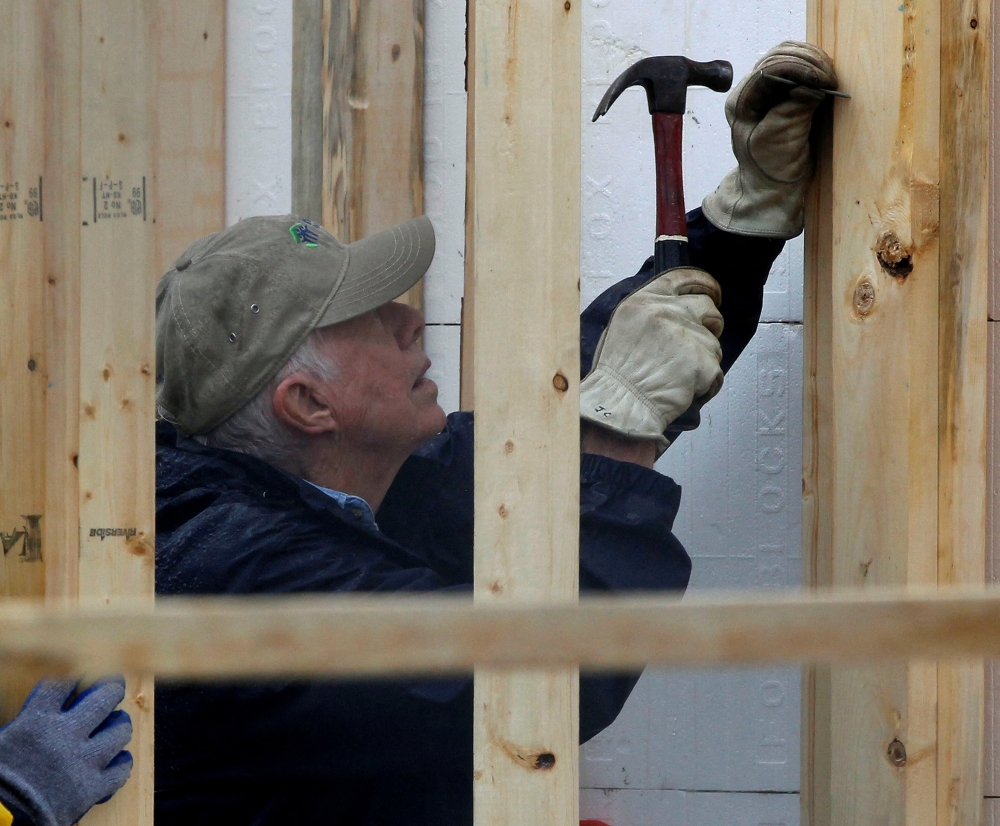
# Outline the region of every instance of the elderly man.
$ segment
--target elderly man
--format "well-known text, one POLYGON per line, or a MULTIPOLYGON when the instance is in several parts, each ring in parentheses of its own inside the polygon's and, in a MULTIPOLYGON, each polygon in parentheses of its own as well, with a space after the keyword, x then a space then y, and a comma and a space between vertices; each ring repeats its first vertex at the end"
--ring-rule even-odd
MULTIPOLYGON (((444 416, 420 341, 424 321, 416 310, 392 301, 424 275, 434 253, 429 221, 420 218, 345 247, 321 227, 289 216, 249 219, 196 243, 162 279, 157 293, 158 427, 157 482, 157 590, 164 594, 470 590, 472 579, 472 414, 444 416)), ((583 343, 580 584, 583 591, 684 589, 691 561, 671 531, 681 491, 651 468, 673 437, 680 417, 718 392, 723 373, 749 341, 759 319, 764 281, 784 240, 801 232, 803 195, 809 172, 808 128, 821 95, 804 87, 836 86, 826 55, 804 45, 784 44, 765 58, 767 72, 793 80, 797 89, 753 74, 736 89, 727 104, 739 166, 688 220, 694 267, 660 274, 648 262, 639 274, 606 292, 583 315, 583 343)), ((345 824, 373 826, 458 826, 472 822, 472 686, 469 678, 444 681, 295 682, 207 687, 162 686, 157 699, 157 824, 345 824)), ((614 720, 635 682, 635 675, 581 679, 581 738, 586 740, 614 720)))

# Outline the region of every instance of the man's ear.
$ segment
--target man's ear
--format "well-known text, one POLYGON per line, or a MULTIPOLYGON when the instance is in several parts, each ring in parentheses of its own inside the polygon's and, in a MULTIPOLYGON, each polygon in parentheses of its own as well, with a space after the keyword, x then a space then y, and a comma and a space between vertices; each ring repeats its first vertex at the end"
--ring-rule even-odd
POLYGON ((307 435, 317 435, 338 430, 339 422, 326 386, 323 382, 306 373, 295 373, 282 381, 275 390, 272 400, 274 411, 279 420, 294 430, 307 435))

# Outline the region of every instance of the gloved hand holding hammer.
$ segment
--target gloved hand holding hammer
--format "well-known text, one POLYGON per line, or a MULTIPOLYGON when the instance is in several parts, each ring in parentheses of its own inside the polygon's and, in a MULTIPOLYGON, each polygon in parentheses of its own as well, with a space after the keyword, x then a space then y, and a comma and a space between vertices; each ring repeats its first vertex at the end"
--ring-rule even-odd
MULTIPOLYGON (((657 232, 654 258, 635 277, 619 283, 597 298, 583 314, 583 381, 581 387, 581 418, 629 438, 655 441, 662 453, 678 431, 698 426, 698 408, 721 390, 723 349, 719 341, 723 329, 721 286, 706 270, 691 266, 681 173, 681 132, 688 84, 700 84, 724 92, 731 83, 731 67, 722 61, 701 65, 680 57, 653 57, 633 65, 609 89, 594 118, 604 114, 624 88, 637 84, 645 86, 653 121, 657 158, 657 232)), ((786 42, 769 51, 728 97, 726 111, 738 166, 703 203, 704 216, 713 232, 746 237, 749 244, 771 244, 775 256, 781 244, 762 239, 788 240, 803 231, 804 199, 813 167, 809 138, 813 116, 823 98, 838 85, 830 58, 820 49, 804 43, 786 42)))

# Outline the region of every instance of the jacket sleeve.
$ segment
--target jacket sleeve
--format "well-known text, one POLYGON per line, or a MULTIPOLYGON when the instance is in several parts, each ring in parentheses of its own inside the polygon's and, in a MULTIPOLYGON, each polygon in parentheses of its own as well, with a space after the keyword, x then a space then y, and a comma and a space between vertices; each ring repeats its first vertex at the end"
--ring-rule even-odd
MULTIPOLYGON (((721 367, 726 373, 755 334, 762 310, 764 286, 773 263, 783 247, 783 241, 740 236, 718 229, 707 220, 699 208, 688 214, 689 253, 692 265, 704 269, 716 278, 722 289, 721 313, 725 323, 720 341, 723 353, 721 367)), ((655 277, 653 258, 649 257, 637 274, 614 284, 592 302, 581 315, 581 377, 590 372, 598 343, 614 311, 623 300, 655 277)), ((671 443, 683 432, 695 429, 700 425, 700 404, 696 402, 667 428, 664 434, 671 443)))
MULTIPOLYGON (((671 531, 680 501, 680 489, 672 480, 652 470, 600 456, 584 455, 581 460, 580 586, 582 592, 684 590, 691 572, 691 560, 671 531)), ((435 560, 434 565, 444 579, 472 582, 473 480, 473 415, 463 412, 449 416, 447 429, 414 455, 402 468, 377 517, 388 536, 418 544, 418 551, 435 560)), ((638 678, 637 673, 617 676, 582 677, 580 700, 580 741, 590 739, 615 719, 638 678)))
MULTIPOLYGON (((718 281, 722 290, 722 305, 720 309, 725 322, 724 331, 720 340, 723 351, 722 368, 727 372, 755 334, 762 310, 764 287, 774 261, 783 249, 784 241, 740 236, 718 229, 707 220, 699 207, 688 214, 689 251, 692 265, 706 270, 718 281)), ((581 376, 589 374, 599 339, 618 304, 656 276, 650 256, 635 275, 618 282, 606 290, 589 305, 581 316, 581 376)))

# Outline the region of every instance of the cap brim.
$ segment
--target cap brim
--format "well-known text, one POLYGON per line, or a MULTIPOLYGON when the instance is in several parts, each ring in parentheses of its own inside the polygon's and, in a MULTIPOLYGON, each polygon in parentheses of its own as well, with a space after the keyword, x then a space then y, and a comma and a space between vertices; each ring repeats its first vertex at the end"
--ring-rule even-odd
POLYGON ((435 248, 435 234, 430 220, 423 215, 348 245, 349 259, 343 282, 332 298, 328 307, 315 326, 321 328, 365 314, 395 299, 407 291, 425 274, 433 259, 435 248))

